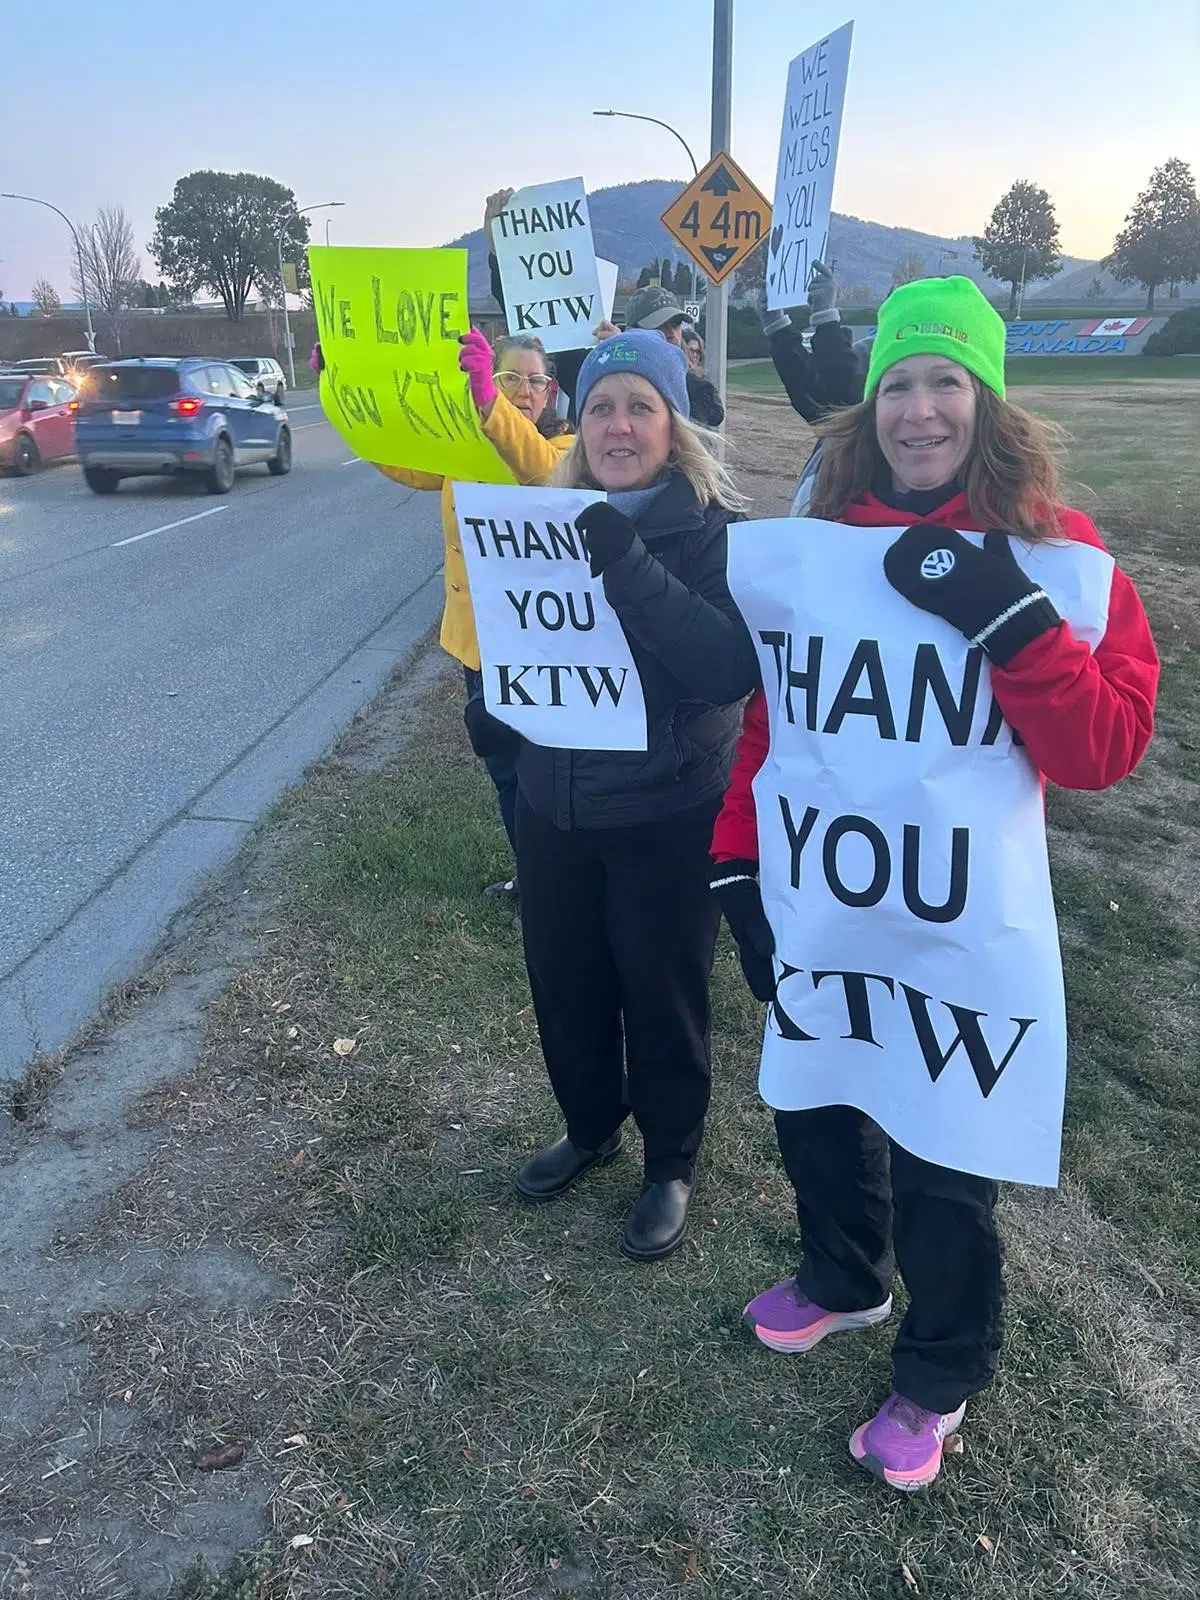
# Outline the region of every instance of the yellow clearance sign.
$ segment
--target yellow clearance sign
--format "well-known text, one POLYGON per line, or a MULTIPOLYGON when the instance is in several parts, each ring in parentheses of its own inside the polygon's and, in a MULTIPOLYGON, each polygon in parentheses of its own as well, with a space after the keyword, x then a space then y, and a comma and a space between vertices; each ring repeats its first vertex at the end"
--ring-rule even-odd
POLYGON ((727 153, 714 156, 703 170, 662 215, 660 219, 711 282, 719 284, 741 264, 769 236, 772 205, 727 153))
POLYGON ((352 450, 366 461, 469 481, 511 483, 513 476, 485 435, 459 361, 459 336, 469 329, 466 250, 371 249, 321 246, 308 251, 313 298, 325 367, 319 393, 325 414, 352 450))

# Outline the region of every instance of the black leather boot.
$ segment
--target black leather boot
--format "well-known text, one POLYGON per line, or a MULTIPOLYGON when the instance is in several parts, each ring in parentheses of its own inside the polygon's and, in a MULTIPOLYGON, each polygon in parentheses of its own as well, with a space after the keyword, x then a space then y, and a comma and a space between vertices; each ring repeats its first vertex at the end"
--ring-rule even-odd
POLYGON ((637 1261, 652 1261, 669 1255, 682 1243, 685 1236, 688 1212, 694 1190, 695 1176, 687 1179, 674 1179, 647 1183, 627 1216, 622 1234, 621 1247, 626 1255, 637 1261))
POLYGON ((514 1186, 518 1194, 530 1201, 552 1200, 567 1190, 593 1166, 609 1164, 621 1152, 622 1134, 620 1129, 596 1150, 582 1150, 564 1136, 550 1146, 535 1152, 520 1168, 514 1180, 514 1186))

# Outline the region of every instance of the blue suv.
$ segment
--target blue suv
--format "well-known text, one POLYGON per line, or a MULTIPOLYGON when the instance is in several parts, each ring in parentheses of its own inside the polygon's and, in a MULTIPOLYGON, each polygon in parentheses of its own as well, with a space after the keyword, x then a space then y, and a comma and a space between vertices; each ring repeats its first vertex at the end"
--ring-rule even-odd
POLYGON ((216 358, 144 357, 104 363, 93 368, 79 397, 75 442, 86 483, 97 494, 113 494, 123 477, 194 473, 203 477, 210 492, 223 495, 231 489, 236 468, 263 462, 276 477, 291 471, 292 442, 286 409, 258 395, 255 385, 230 363, 216 358))

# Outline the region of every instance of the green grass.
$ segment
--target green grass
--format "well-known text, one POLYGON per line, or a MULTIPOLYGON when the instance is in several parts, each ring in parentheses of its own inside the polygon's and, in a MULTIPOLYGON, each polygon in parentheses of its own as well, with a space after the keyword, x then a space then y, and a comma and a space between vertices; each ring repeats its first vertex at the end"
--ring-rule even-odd
MULTIPOLYGON (((1132 379, 1159 378, 1200 379, 1200 356, 1153 358, 1134 356, 1093 357, 1065 355, 1058 357, 1013 357, 1006 362, 1006 380, 1013 386, 1064 384, 1107 385, 1132 379)), ((771 361, 766 360, 730 367, 727 384, 733 389, 782 394, 783 390, 771 361)))
MULTIPOLYGON (((1196 1439, 1134 1401, 1121 1341, 1130 1335, 1126 1297, 1110 1315, 1093 1296, 1125 1260, 1078 1262, 1081 1247, 1041 1194, 1010 1204, 1010 1332, 1000 1380, 964 1428, 965 1451, 930 1494, 909 1499, 884 1493, 849 1462, 845 1437, 888 1390, 887 1330, 826 1346, 809 1362, 769 1355, 739 1325, 744 1299, 790 1269, 797 1243, 789 1193, 754 1086, 759 1022, 727 945, 715 973, 716 1090, 691 1241, 677 1257, 647 1270, 617 1254, 617 1230, 639 1182, 633 1151, 556 1206, 527 1208, 511 1195, 510 1177, 526 1151, 558 1125, 533 1031, 517 935, 479 887, 508 864, 489 786, 462 741, 457 682, 447 681, 429 706, 408 753, 383 773, 356 777, 328 768, 288 804, 283 821, 305 842, 264 963, 226 1002, 215 1047, 255 1076, 277 1106, 301 1105, 324 1149, 305 1194, 303 1226, 324 1225, 337 1248, 301 1292, 338 1304, 346 1342, 336 1370, 299 1371, 288 1424, 313 1442, 278 1538, 276 1574, 291 1571, 283 1544, 293 1525, 318 1534, 312 1584, 286 1593, 475 1599, 559 1596, 760 1600, 761 1595, 953 1600, 1124 1600, 1194 1596, 1196 1439), (327 1048, 336 1035, 358 1041, 345 1060, 327 1048)), ((1200 1232, 1190 1175, 1196 1099, 1145 981, 1152 968, 1173 993, 1194 954, 1190 930, 1141 887, 1127 839, 1097 833, 1114 866, 1101 880, 1061 867, 1076 1055, 1067 1167, 1132 1255, 1193 1261, 1200 1232)), ((1196 1287, 1186 1274, 1162 1287, 1177 1308, 1196 1287)), ((1091 833, 1088 813, 1058 812, 1057 826, 1091 833)), ((213 1594, 284 1594, 236 1585, 213 1594)))
POLYGON ((372 1600, 762 1600, 1151 1600, 1195 1600, 1200 1557, 1195 1491, 1200 1465, 1194 1374, 1200 1357, 1200 1116, 1197 768, 1196 531, 1185 507, 1197 471, 1191 417, 1139 397, 1079 390, 1036 399, 1074 432, 1073 472, 1112 471, 1094 509, 1149 600, 1165 659, 1157 742, 1136 778, 1107 795, 1051 793, 1048 813, 1068 991, 1071 1061, 1062 1194, 1016 1190, 1004 1200, 1010 1294, 1006 1348, 997 1385, 970 1410, 962 1451, 926 1496, 889 1495, 852 1466, 845 1439, 889 1388, 888 1329, 826 1345, 809 1360, 773 1356, 748 1339, 739 1317, 746 1298, 792 1269, 798 1242, 791 1197, 755 1085, 761 1022, 726 941, 714 974, 715 1091, 691 1236, 681 1253, 651 1269, 624 1260, 615 1242, 639 1180, 635 1147, 556 1206, 524 1207, 509 1186, 522 1156, 559 1125, 538 1049, 519 943, 506 910, 479 890, 509 866, 489 784, 462 739, 459 682, 450 674, 429 698, 407 748, 381 773, 325 766, 281 809, 280 835, 293 840, 285 890, 258 960, 221 1003, 209 1045, 213 1059, 254 1086, 273 1118, 300 1119, 312 1154, 294 1201, 273 1213, 270 1255, 297 1276, 296 1301, 337 1319, 337 1360, 297 1347, 284 1400, 273 1365, 240 1381, 271 1394, 281 1433, 304 1435, 303 1469, 289 1470, 268 1551, 221 1579, 196 1571, 185 1600, 278 1600, 330 1594, 372 1600), (315 1538, 298 1557, 288 1543, 297 1530, 315 1538))

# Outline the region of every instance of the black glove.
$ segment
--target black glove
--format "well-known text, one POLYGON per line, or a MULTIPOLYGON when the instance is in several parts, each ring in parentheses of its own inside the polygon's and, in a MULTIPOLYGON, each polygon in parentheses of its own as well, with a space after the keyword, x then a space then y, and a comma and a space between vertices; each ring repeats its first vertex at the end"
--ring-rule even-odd
POLYGON ((1061 617, 1045 592, 1017 566, 1008 535, 997 531, 987 532, 982 550, 955 531, 921 523, 906 530, 884 554, 884 571, 892 587, 917 607, 945 619, 972 643, 980 645, 995 665, 1004 666, 1031 641, 1060 624, 1061 617))
POLYGON ((503 755, 516 749, 520 736, 516 731, 489 713, 482 697, 477 695, 468 700, 464 708, 464 721, 470 743, 477 756, 485 758, 503 755))
POLYGON ((636 527, 630 519, 606 501, 599 501, 587 507, 575 518, 575 525, 585 537, 592 576, 596 578, 628 552, 636 535, 636 527))
POLYGON ((738 947, 742 970, 751 991, 758 1000, 766 1002, 775 999, 776 985, 773 958, 775 946, 774 937, 765 913, 758 881, 756 864, 745 859, 714 864, 709 887, 717 897, 738 947))

